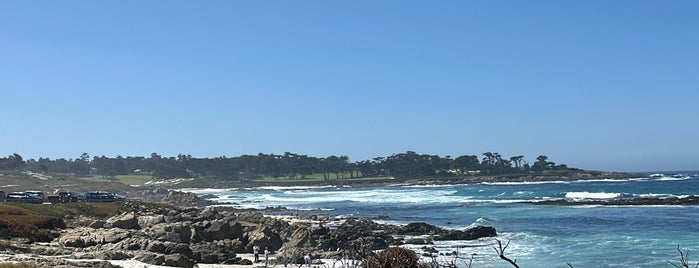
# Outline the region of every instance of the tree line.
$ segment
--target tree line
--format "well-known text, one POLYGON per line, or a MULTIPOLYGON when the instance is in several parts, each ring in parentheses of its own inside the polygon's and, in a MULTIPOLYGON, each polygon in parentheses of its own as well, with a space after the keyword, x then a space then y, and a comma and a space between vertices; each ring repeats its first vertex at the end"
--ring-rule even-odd
POLYGON ((20 155, 16 153, 0 159, 0 170, 26 170, 34 172, 46 172, 70 174, 81 177, 93 175, 100 175, 106 178, 113 178, 118 175, 146 174, 163 179, 201 177, 208 177, 227 180, 251 180, 267 177, 279 179, 302 179, 315 174, 322 174, 324 180, 365 177, 394 177, 398 179, 420 179, 438 177, 459 177, 475 175, 535 174, 548 170, 571 170, 565 165, 559 165, 549 160, 547 156, 541 155, 531 164, 520 155, 507 158, 496 152, 487 152, 482 154, 480 159, 475 155, 464 155, 456 157, 421 154, 411 151, 384 157, 377 157, 373 159, 353 162, 346 156, 315 157, 296 153, 244 155, 236 157, 195 158, 187 154, 180 154, 175 157, 164 157, 154 152, 148 157, 123 157, 89 156, 86 152, 74 159, 54 159, 44 158, 24 160, 20 155))

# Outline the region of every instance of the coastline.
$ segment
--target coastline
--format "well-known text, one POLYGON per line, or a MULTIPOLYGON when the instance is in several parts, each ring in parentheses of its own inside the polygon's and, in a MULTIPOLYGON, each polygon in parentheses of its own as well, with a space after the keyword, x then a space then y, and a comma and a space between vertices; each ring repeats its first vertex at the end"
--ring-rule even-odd
MULTIPOLYGON (((210 262, 199 267, 255 267, 248 258, 249 247, 256 243, 271 243, 275 252, 290 252, 293 248, 316 253, 313 259, 329 259, 336 258, 331 248, 351 248, 350 245, 339 246, 339 241, 373 241, 371 248, 376 250, 395 245, 407 244, 413 237, 399 234, 400 226, 382 224, 380 219, 352 219, 352 224, 346 225, 333 217, 325 215, 306 214, 286 215, 282 217, 264 216, 265 210, 241 209, 226 207, 207 207, 212 204, 203 197, 187 192, 160 189, 142 190, 140 194, 157 196, 160 202, 175 204, 190 204, 180 207, 165 207, 148 205, 139 201, 128 201, 129 211, 106 219, 88 218, 67 222, 66 228, 59 231, 55 240, 47 244, 41 244, 19 239, 9 240, 2 251, 6 253, 22 251, 47 258, 42 260, 17 257, 3 258, 3 261, 39 261, 43 263, 41 267, 49 267, 57 263, 64 263, 69 259, 88 260, 108 260, 119 266, 132 267, 167 264, 171 266, 189 267, 194 264, 210 262), (202 259, 202 252, 218 252, 216 257, 209 255, 206 260, 202 259), (235 237, 216 236, 220 233, 235 233, 235 237), (381 236, 376 240, 376 230, 392 236, 381 236), (328 228, 319 228, 317 223, 323 221, 328 228), (345 228, 342 235, 337 236, 336 230, 345 228), (347 229, 347 226, 361 226, 361 229, 347 229), (363 234, 356 237, 348 234, 363 234)), ((583 177, 559 177, 550 176, 544 179, 532 177, 509 180, 499 177, 481 177, 476 180, 470 180, 471 184, 497 185, 564 184, 577 181, 610 182, 639 181, 637 173, 625 176, 583 177)), ((592 200, 549 200, 533 203, 537 205, 686 205, 695 205, 699 202, 696 196, 676 198, 634 198, 624 201, 592 200)), ((351 187, 400 186, 454 185, 454 181, 410 180, 399 183, 367 184, 348 185, 351 187)), ((412 233, 420 235, 454 230, 434 231, 428 226, 412 233)), ((273 186, 269 185, 250 189, 263 189, 274 190, 279 187, 308 188, 304 186, 273 186)), ((495 242, 494 238, 477 242, 487 248, 495 242)), ((338 186, 316 185, 319 189, 338 186)), ((460 179, 457 184, 469 184, 460 179)), ((428 243, 423 246, 412 248, 431 247, 428 243)), ((410 191, 423 191, 419 188, 410 191)), ((283 207, 275 212, 283 211, 283 207)), ((92 267, 93 263, 84 267, 92 267)))
POLYGON ((194 180, 189 182, 171 186, 170 189, 206 188, 213 189, 224 189, 239 188, 241 189, 267 187, 322 187, 333 186, 337 187, 348 186, 357 186, 374 187, 392 185, 406 186, 429 185, 469 184, 486 183, 510 183, 533 182, 566 182, 577 181, 630 179, 647 177, 647 174, 637 173, 614 172, 600 171, 578 171, 565 174, 556 174, 552 175, 540 174, 528 174, 494 175, 493 176, 483 175, 459 176, 404 179, 389 178, 367 179, 336 179, 325 181, 305 181, 301 180, 267 181, 263 182, 255 181, 234 181, 216 180, 215 182, 199 181, 194 180))

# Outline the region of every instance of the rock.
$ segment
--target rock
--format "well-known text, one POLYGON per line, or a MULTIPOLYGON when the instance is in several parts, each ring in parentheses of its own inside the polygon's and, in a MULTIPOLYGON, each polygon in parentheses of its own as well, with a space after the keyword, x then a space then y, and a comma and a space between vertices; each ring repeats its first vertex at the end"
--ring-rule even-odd
POLYGON ((104 226, 105 222, 106 221, 99 220, 95 220, 88 224, 88 227, 95 229, 102 228, 104 226))
POLYGON ((164 243, 160 242, 152 242, 151 244, 150 242, 146 248, 147 251, 157 253, 165 253, 165 247, 164 243))
POLYGON ((466 231, 450 231, 444 234, 441 234, 433 239, 437 241, 444 240, 473 240, 478 239, 484 237, 489 237, 498 236, 495 228, 487 226, 477 226, 464 230, 466 231))
POLYGON ((421 245, 426 245, 433 244, 433 242, 429 240, 425 239, 418 238, 414 238, 405 241, 406 244, 421 245))
POLYGON ((202 240, 207 241, 224 240, 222 239, 239 237, 242 233, 242 226, 236 223, 238 225, 233 227, 235 228, 231 228, 228 221, 222 220, 216 220, 214 221, 209 221, 205 223, 205 227, 200 233, 202 240))
POLYGON ((137 217, 138 219, 138 225, 143 227, 152 226, 166 222, 165 221, 165 217, 162 215, 144 215, 146 216, 141 216, 137 217))
POLYGON ((253 262, 251 260, 247 259, 242 259, 238 258, 232 263, 229 262, 228 264, 232 264, 247 265, 253 265, 253 262))
POLYGON ((266 246, 270 250, 275 251, 281 248, 284 242, 279 234, 269 227, 260 225, 255 229, 251 231, 244 234, 244 236, 249 242, 247 246, 251 250, 254 245, 258 245, 263 250, 266 246))
POLYGON ((11 232, 8 223, 3 221, 0 221, 0 237, 5 238, 10 237, 11 232))
POLYGON ((194 267, 195 263, 194 261, 190 259, 186 256, 182 254, 174 254, 170 255, 165 255, 163 265, 167 266, 182 267, 189 268, 194 267))
POLYGON ((402 227, 398 230, 398 234, 404 235, 408 234, 409 235, 420 235, 435 234, 439 233, 443 231, 442 229, 436 226, 426 223, 421 222, 417 223, 411 223, 407 225, 402 227))
POLYGON ((164 263, 165 259, 164 255, 160 254, 153 253, 147 252, 143 252, 133 257, 135 258, 133 259, 149 264, 157 265, 161 265, 164 263))
POLYGON ((60 238, 58 242, 63 245, 69 247, 76 247, 78 248, 89 247, 97 245, 110 244, 117 243, 131 237, 132 234, 127 230, 115 228, 113 229, 96 229, 86 228, 82 227, 66 231, 60 238))
POLYGON ((98 259, 107 260, 124 260, 132 258, 133 256, 124 252, 120 251, 115 251, 111 250, 113 251, 101 251, 94 253, 94 258, 98 259))
POLYGON ((129 212, 131 213, 126 213, 109 218, 104 225, 105 228, 110 228, 133 229, 140 229, 137 217, 136 212, 129 212))
POLYGON ((288 242, 284 244, 284 248, 286 249, 309 248, 313 248, 317 246, 317 242, 314 238, 312 240, 311 231, 307 229, 299 228, 292 235, 288 242))

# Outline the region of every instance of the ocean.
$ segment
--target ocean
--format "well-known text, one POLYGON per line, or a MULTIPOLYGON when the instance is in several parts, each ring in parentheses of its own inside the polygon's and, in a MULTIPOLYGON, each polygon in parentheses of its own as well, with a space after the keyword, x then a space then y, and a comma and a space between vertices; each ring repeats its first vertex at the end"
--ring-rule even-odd
MULTIPOLYGON (((684 251, 689 250, 691 264, 699 262, 699 254, 690 254, 699 251, 699 206, 577 206, 537 205, 523 202, 556 199, 585 200, 601 200, 614 198, 665 197, 699 195, 699 172, 689 172, 681 174, 649 175, 633 179, 613 180, 495 183, 447 185, 361 187, 265 187, 253 189, 203 189, 191 190, 199 194, 214 194, 217 201, 234 203, 240 208, 260 208, 282 206, 289 210, 283 213, 322 214, 341 217, 378 218, 380 223, 405 224, 412 222, 424 222, 445 228, 462 229, 478 225, 492 226, 498 230, 498 239, 511 242, 505 253, 522 267, 568 267, 567 262, 574 267, 672 267, 679 262, 678 246, 684 251)), ((442 252, 458 252, 463 259, 456 260, 460 267, 467 267, 471 260, 474 267, 513 267, 498 257, 493 247, 496 243, 493 237, 471 241, 451 241, 437 242, 433 246, 442 252)), ((405 246, 419 252, 422 246, 405 246)), ((444 256, 442 261, 453 261, 452 257, 444 256)))

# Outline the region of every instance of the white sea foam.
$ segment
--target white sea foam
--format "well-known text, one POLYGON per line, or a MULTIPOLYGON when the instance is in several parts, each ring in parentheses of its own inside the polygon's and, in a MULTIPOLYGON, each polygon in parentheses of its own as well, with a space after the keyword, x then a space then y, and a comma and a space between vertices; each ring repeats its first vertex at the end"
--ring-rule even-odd
POLYGON ((366 190, 348 189, 328 190, 322 189, 314 191, 298 190, 292 190, 286 189, 285 191, 269 190, 258 192, 243 191, 226 193, 226 192, 214 193, 221 197, 216 201, 225 202, 239 203, 246 207, 253 208, 257 207, 276 206, 280 205, 288 207, 295 205, 350 202, 367 203, 385 203, 390 204, 413 203, 425 204, 444 203, 455 203, 464 197, 453 195, 458 192, 455 190, 436 190, 394 188, 396 189, 364 189, 366 190))
POLYGON ((220 188, 183 188, 178 190, 180 190, 180 191, 193 193, 198 194, 217 194, 234 191, 238 190, 238 188, 218 189, 220 188))
POLYGON ((640 177, 636 178, 632 178, 616 179, 598 179, 584 180, 580 180, 572 181, 577 183, 592 182, 605 182, 612 183, 627 182, 640 181, 649 180, 649 178, 645 177, 640 177))
POLYGON ((536 201, 537 200, 527 199, 466 199, 459 201, 462 203, 493 203, 502 204, 519 203, 536 201))
POLYGON ((402 186, 400 187, 409 188, 441 188, 456 187, 466 185, 464 184, 453 184, 449 185, 433 184, 427 184, 423 185, 410 185, 402 186))
POLYGON ((479 184, 488 185, 525 185, 546 184, 568 184, 572 182, 570 181, 524 181, 520 182, 483 182, 479 184))
POLYGON ((650 193, 646 194, 638 194, 633 196, 635 196, 643 198, 664 198, 675 197, 675 195, 669 194, 659 194, 650 193))
POLYGON ((687 180, 693 178, 690 176, 674 176, 670 177, 663 177, 656 180, 660 181, 678 181, 687 180))
POLYGON ((616 198, 622 196, 622 194, 620 193, 616 193, 596 192, 567 192, 564 197, 575 200, 596 199, 611 199, 616 198))
POLYGON ((328 185, 319 185, 317 186, 262 186, 251 188, 247 188, 245 189, 252 190, 273 190, 277 191, 294 190, 303 190, 320 189, 333 188, 337 188, 336 186, 328 185))

